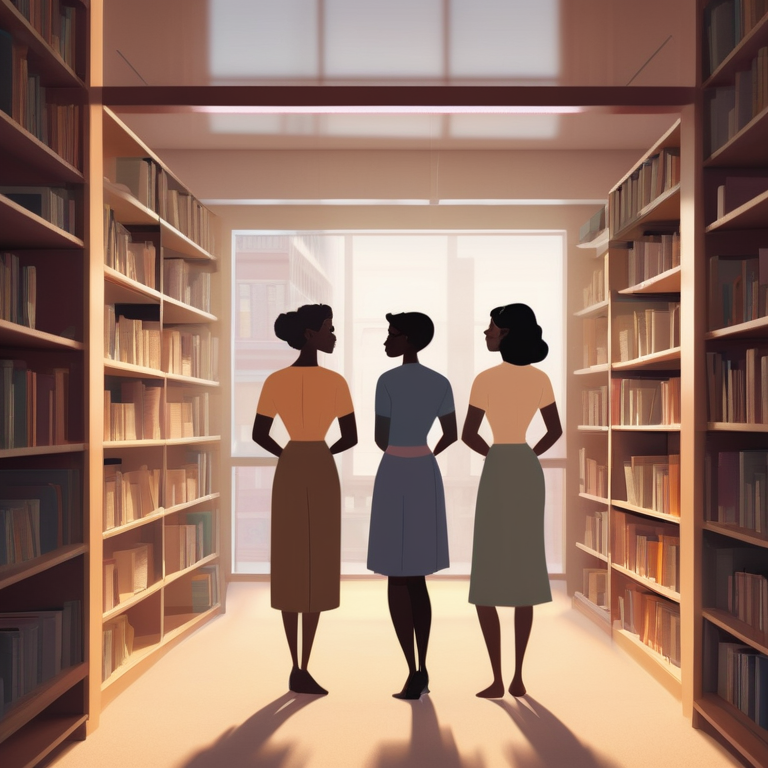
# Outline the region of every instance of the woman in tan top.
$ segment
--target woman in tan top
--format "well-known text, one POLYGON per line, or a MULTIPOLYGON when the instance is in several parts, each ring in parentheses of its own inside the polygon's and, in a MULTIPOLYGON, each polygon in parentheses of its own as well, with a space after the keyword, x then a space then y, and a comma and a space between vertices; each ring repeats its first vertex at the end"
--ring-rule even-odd
POLYGON ((326 305, 304 305, 295 312, 280 314, 275 323, 275 334, 301 353, 290 367, 272 373, 265 381, 259 400, 252 435, 257 444, 279 457, 272 488, 271 548, 271 605, 281 611, 293 665, 288 686, 294 692, 320 694, 328 693, 310 676, 307 667, 320 612, 338 607, 340 587, 340 484, 333 455, 357 444, 356 422, 348 386, 342 375, 318 366, 317 351, 332 353, 336 340, 332 323, 332 309, 326 305), (291 441, 283 448, 269 434, 275 415, 281 416, 291 441), (329 448, 324 438, 334 419, 339 419, 341 438, 329 448), (298 664, 298 614, 302 614, 302 656, 298 664))
POLYGON ((529 364, 545 359, 548 350, 533 312, 526 304, 512 304, 494 309, 485 335, 488 351, 501 353, 503 363, 479 374, 474 381, 462 436, 464 442, 486 458, 478 490, 475 520, 469 601, 475 604, 494 675, 493 684, 476 695, 487 698, 499 698, 505 694, 501 672, 500 627, 496 606, 515 606, 516 671, 508 691, 515 697, 526 693, 522 678, 523 659, 532 624, 533 605, 551 601, 544 545, 544 477, 538 458, 563 434, 551 384, 545 372, 529 364), (541 411, 548 432, 532 449, 526 444, 526 431, 537 410, 541 411), (488 418, 493 434, 493 445, 489 447, 478 431, 484 417, 488 418))

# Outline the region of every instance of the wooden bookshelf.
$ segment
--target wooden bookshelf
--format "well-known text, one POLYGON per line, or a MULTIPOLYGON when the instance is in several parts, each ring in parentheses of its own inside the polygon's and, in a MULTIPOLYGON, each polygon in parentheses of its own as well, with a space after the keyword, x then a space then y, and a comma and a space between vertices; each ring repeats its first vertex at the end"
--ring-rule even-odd
MULTIPOLYGON (((732 414, 714 413, 706 393, 713 384, 710 373, 700 382, 701 400, 700 420, 706 430, 704 449, 696 467, 707 489, 701 506, 697 546, 702 556, 697 574, 701 587, 701 603, 695 614, 697 659, 694 669, 694 725, 705 726, 740 754, 744 762, 757 767, 768 764, 768 730, 746 715, 743 709, 756 707, 755 679, 750 678, 740 694, 727 688, 725 667, 740 663, 737 651, 729 658, 722 643, 733 643, 753 654, 755 670, 768 668, 768 639, 758 620, 737 614, 739 600, 736 571, 743 571, 742 589, 748 574, 760 574, 768 570, 768 538, 760 511, 749 513, 749 499, 755 499, 754 481, 762 454, 768 472, 768 452, 764 449, 768 424, 747 422, 735 408, 732 414), (733 515, 729 514, 728 495, 737 499, 733 515)), ((699 280, 705 303, 702 315, 710 321, 699 325, 698 340, 703 356, 724 351, 735 356, 733 366, 738 368, 738 355, 749 347, 759 350, 755 385, 759 397, 768 387, 759 370, 759 354, 768 354, 768 321, 764 306, 735 302, 727 313, 723 297, 731 295, 732 284, 708 268, 714 256, 756 260, 762 248, 768 254, 768 192, 759 193, 718 217, 718 187, 740 176, 768 176, 768 148, 764 139, 768 122, 768 105, 759 98, 750 102, 752 114, 734 122, 721 145, 711 152, 703 141, 703 155, 697 158, 703 193, 701 246, 698 263, 703 274, 699 280), (720 328, 712 319, 727 318, 720 328)), ((700 57, 705 104, 717 87, 721 93, 749 81, 749 74, 760 49, 768 46, 768 13, 747 31, 710 77, 704 71, 704 56, 700 57)), ((740 397, 741 383, 723 389, 723 401, 740 397)), ((709 123, 711 114, 704 109, 703 135, 715 134, 709 123)), ((701 0, 698 10, 706 17, 706 4, 701 0)), ((708 41, 705 36, 701 43, 703 52, 708 41)))
MULTIPOLYGON (((16 54, 26 59, 32 92, 45 88, 45 96, 30 95, 29 83, 15 80, 9 71, 0 72, 3 91, 28 94, 27 109, 34 107, 41 120, 29 121, 21 106, 12 115, 0 112, 0 260, 10 254, 17 259, 19 273, 34 275, 27 285, 21 277, 11 291, 19 291, 24 305, 24 313, 0 312, 0 359, 18 361, 18 375, 2 383, 3 397, 11 397, 17 414, 10 429, 7 412, 0 418, 0 525, 14 527, 23 519, 38 519, 39 523, 28 547, 15 541, 0 553, 0 619, 7 611, 35 616, 39 611, 62 611, 57 621, 70 649, 56 659, 54 649, 42 644, 43 664, 31 686, 11 694, 12 680, 5 681, 5 701, 0 701, 0 763, 5 768, 33 766, 50 755, 65 739, 83 739, 94 703, 88 699, 92 671, 88 662, 88 606, 90 601, 88 518, 92 512, 86 478, 91 424, 86 382, 90 359, 85 329, 89 299, 87 276, 92 252, 87 223, 90 194, 83 149, 91 142, 86 113, 90 78, 90 36, 88 32, 92 12, 101 8, 101 0, 61 0, 61 14, 74 15, 74 37, 62 44, 75 55, 67 63, 62 48, 56 50, 10 0, 0 0, 0 28, 9 35, 16 54), (72 202, 63 220, 47 210, 41 188, 65 190, 72 202), (57 143, 42 130, 45 119, 65 121, 68 140, 57 143), (44 216, 36 214, 12 198, 16 191, 36 195, 44 216), (54 368, 65 372, 49 397, 43 377, 52 381, 54 368), (56 308, 56 296, 65 291, 69 300, 65 308, 56 308), (63 119, 56 104, 69 105, 71 112, 63 119)), ((5 633, 7 642, 1 652, 8 654, 12 644, 21 644, 23 630, 5 633)), ((18 663, 14 673, 23 679, 23 671, 18 663)))
MULTIPOLYGON (((577 307, 573 315, 582 321, 602 315, 608 317, 607 364, 571 370, 576 390, 589 391, 603 384, 608 389, 609 423, 602 429, 585 426, 583 413, 576 428, 569 430, 572 451, 578 448, 586 458, 596 460, 608 475, 606 497, 580 490, 568 511, 567 532, 569 540, 567 579, 574 606, 606 628, 614 640, 677 697, 682 698, 681 669, 641 639, 646 634, 650 644, 654 635, 634 626, 634 619, 621 619, 629 609, 624 602, 645 600, 644 594, 655 596, 667 621, 675 621, 683 633, 680 607, 686 596, 665 584, 676 582, 645 577, 645 564, 635 572, 625 565, 615 537, 624 537, 624 521, 634 524, 654 539, 660 530, 679 544, 671 551, 680 554, 680 516, 628 503, 624 464, 639 458, 679 455, 681 423, 643 423, 623 425, 619 423, 614 382, 621 379, 670 379, 683 376, 679 324, 676 334, 668 330, 660 336, 645 332, 646 318, 674 328, 672 311, 680 301, 682 271, 679 234, 680 204, 684 189, 676 169, 681 141, 681 120, 677 121, 609 193, 608 213, 609 231, 601 243, 606 295, 592 306, 577 307), (598 607, 584 595, 584 574, 603 566, 607 571, 607 609, 598 607), (644 205, 637 204, 639 185, 650 181, 650 168, 659 168, 657 157, 666 157, 668 175, 663 179, 664 187, 644 205), (607 514, 607 537, 605 555, 583 541, 590 515, 607 514), (630 202, 620 199, 632 187, 630 202), (621 217, 611 207, 623 206, 621 217)), ((595 270, 595 259, 586 259, 574 270, 584 283, 595 270)), ((670 469, 660 459, 656 462, 659 478, 670 469)), ((594 280, 583 296, 595 299, 594 280)), ((663 183, 654 174, 652 190, 663 183)), ((651 465, 637 470, 651 473, 651 465)))
MULTIPOLYGON (((110 357, 106 348, 99 369, 103 381, 119 398, 123 384, 141 381, 161 388, 160 437, 103 441, 103 458, 121 462, 116 466, 125 484, 127 476, 136 473, 143 466, 160 473, 160 495, 152 509, 141 508, 139 516, 102 531, 99 563, 116 551, 150 543, 155 581, 105 611, 101 602, 93 609, 92 621, 111 628, 116 620, 127 620, 135 632, 133 651, 121 663, 115 659, 105 680, 99 673, 99 694, 103 704, 111 700, 160 658, 171 646, 223 610, 218 469, 220 445, 218 403, 219 382, 214 379, 218 366, 211 356, 206 378, 164 371, 162 362, 156 368, 110 357), (195 545, 196 557, 184 567, 170 572, 166 564, 168 525, 187 524, 187 516, 202 514, 210 521, 210 541, 205 537, 207 552, 195 545), (202 414, 194 435, 172 436, 163 407, 187 397, 202 397, 206 392, 209 421, 207 434, 202 414), (214 568, 212 604, 193 611, 192 582, 197 577, 205 577, 214 568), (171 498, 170 472, 182 470, 188 484, 193 476, 202 491, 190 498, 171 498), (206 455, 201 465, 196 457, 202 452, 206 455), (199 470, 183 470, 196 462, 199 470)), ((166 259, 182 260, 212 273, 211 282, 215 285, 217 260, 211 248, 212 235, 204 243, 203 228, 185 233, 168 221, 159 195, 166 185, 183 195, 189 192, 162 162, 112 111, 105 107, 99 114, 103 133, 103 201, 111 210, 111 218, 103 218, 104 260, 101 287, 105 304, 113 304, 124 316, 150 319, 158 325, 161 346, 164 342, 163 330, 171 326, 176 329, 209 327, 213 336, 218 334, 218 308, 213 304, 208 312, 171 296, 164 280, 166 259), (117 257, 111 232, 129 242, 150 243, 155 256, 151 274, 146 272, 146 260, 136 278, 127 273, 132 267, 117 257), (140 201, 134 193, 145 194, 146 188, 134 189, 121 182, 118 170, 122 162, 156 175, 154 195, 140 201), (126 162, 117 158, 135 158, 126 162)), ((96 663, 101 664, 104 638, 100 631, 96 663)), ((92 522, 102 530, 104 522, 100 513, 92 522)), ((195 540, 203 533, 203 527, 196 529, 195 540)))

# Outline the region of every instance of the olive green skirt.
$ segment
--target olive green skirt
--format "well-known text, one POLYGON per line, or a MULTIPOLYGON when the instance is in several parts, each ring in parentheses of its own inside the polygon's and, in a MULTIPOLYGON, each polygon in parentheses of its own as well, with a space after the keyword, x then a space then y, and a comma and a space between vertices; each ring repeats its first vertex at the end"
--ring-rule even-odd
POLYGON ((469 602, 477 605, 496 606, 527 606, 552 601, 544 547, 544 519, 545 487, 543 471, 537 456, 527 444, 498 444, 492 446, 486 458, 478 490, 475 518, 469 602))

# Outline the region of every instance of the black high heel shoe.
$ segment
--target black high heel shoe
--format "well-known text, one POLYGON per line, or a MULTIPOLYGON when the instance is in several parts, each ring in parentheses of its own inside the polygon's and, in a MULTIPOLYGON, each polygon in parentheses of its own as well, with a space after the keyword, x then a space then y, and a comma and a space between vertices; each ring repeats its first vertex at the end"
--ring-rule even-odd
POLYGON ((425 668, 419 670, 410 677, 405 694, 402 698, 409 700, 418 700, 423 695, 430 692, 428 685, 429 681, 429 675, 425 668))

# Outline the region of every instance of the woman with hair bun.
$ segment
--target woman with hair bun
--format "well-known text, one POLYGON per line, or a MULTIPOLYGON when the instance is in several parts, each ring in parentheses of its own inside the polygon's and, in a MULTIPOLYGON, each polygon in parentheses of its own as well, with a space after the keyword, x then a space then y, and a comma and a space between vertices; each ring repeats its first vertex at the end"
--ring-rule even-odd
POLYGON ((340 484, 333 455, 353 447, 357 442, 356 422, 348 386, 342 376, 319 365, 317 352, 332 353, 336 342, 330 306, 319 304, 301 306, 297 311, 280 314, 275 323, 275 334, 300 353, 293 365, 269 375, 264 383, 257 407, 252 436, 256 443, 279 458, 272 487, 271 545, 271 605, 281 611, 293 665, 289 680, 289 690, 300 693, 327 694, 307 670, 320 612, 338 607, 340 591, 340 484), (269 434, 275 415, 280 416, 291 437, 284 449, 269 434), (324 439, 333 419, 338 419, 341 437, 329 448, 324 439), (302 616, 302 650, 300 663, 298 655, 298 614, 302 616))
POLYGON ((375 442, 384 453, 377 472, 373 492, 367 567, 371 570, 388 576, 388 599, 391 618, 410 672, 401 691, 393 695, 397 698, 416 699, 429 692, 426 659, 431 623, 431 607, 425 576, 449 566, 448 543, 443 482, 435 456, 458 439, 452 388, 446 377, 418 363, 418 353, 432 341, 434 329, 431 319, 422 312, 386 314, 390 329, 384 345, 387 356, 404 358, 401 365, 382 374, 377 383, 375 405, 375 442), (440 421, 444 433, 432 452, 427 444, 427 435, 436 418, 440 421), (414 652, 414 639, 418 652, 418 668, 414 652))
POLYGON ((501 353, 503 363, 478 374, 473 383, 462 439, 469 447, 486 457, 479 485, 476 507, 469 599, 475 605, 493 670, 493 683, 476 696, 487 698, 503 698, 500 626, 496 606, 515 606, 515 673, 508 691, 515 697, 527 693, 522 677, 523 660, 532 625, 533 605, 552 601, 544 549, 544 514, 545 488, 543 472, 538 457, 552 446, 563 433, 551 383, 545 372, 531 365, 544 359, 549 352, 533 310, 525 304, 517 303, 493 309, 485 337, 488 351, 501 353), (547 431, 532 449, 526 444, 526 431, 537 410, 541 412, 547 431), (489 447, 478 431, 484 417, 488 418, 493 434, 493 445, 489 447))

